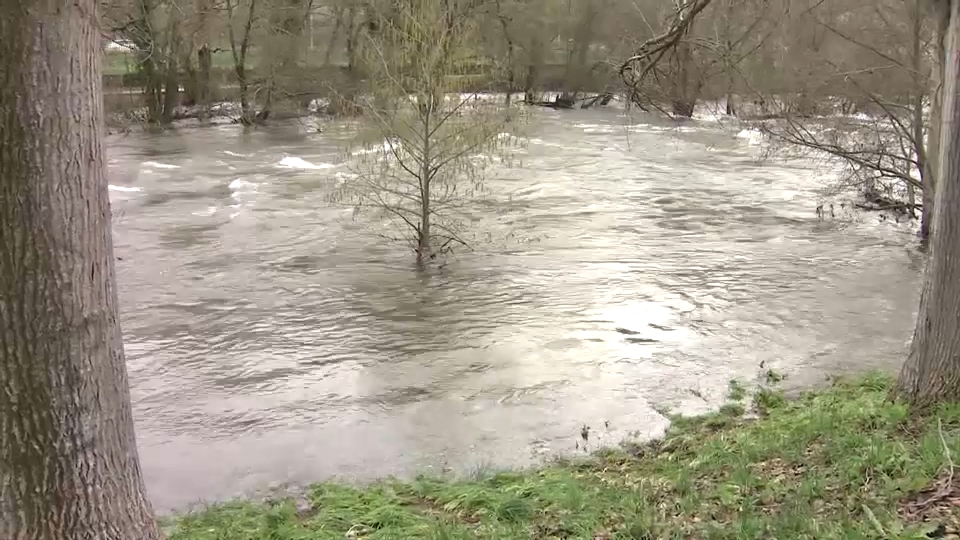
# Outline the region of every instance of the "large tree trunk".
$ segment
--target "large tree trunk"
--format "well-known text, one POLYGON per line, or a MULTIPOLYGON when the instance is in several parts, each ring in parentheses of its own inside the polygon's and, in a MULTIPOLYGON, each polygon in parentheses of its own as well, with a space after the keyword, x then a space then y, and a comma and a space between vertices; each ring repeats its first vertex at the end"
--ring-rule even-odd
POLYGON ((940 401, 960 401, 960 209, 960 109, 960 12, 960 0, 952 0, 945 68, 942 119, 942 135, 938 184, 935 193, 935 208, 931 246, 931 256, 927 267, 915 332, 910 354, 901 372, 894 394, 918 406, 927 406, 940 401))
POLYGON ((118 319, 108 189, 104 166, 100 59, 97 0, 0 0, 0 183, 0 538, 14 540, 149 540, 161 538, 143 487, 136 448, 124 355, 118 319))

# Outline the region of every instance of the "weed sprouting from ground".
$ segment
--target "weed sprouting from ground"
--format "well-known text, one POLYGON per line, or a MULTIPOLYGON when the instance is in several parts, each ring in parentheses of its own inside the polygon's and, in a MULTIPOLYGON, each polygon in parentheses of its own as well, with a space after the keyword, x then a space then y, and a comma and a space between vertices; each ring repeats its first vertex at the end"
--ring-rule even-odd
POLYGON ((730 379, 728 386, 728 399, 733 402, 740 402, 746 397, 747 391, 746 387, 737 379, 730 379))
POLYGON ((754 393, 752 402, 759 418, 746 420, 742 403, 732 403, 711 416, 676 419, 663 440, 630 448, 601 450, 587 458, 562 461, 527 471, 497 472, 462 480, 423 477, 411 482, 383 482, 360 488, 331 484, 314 485, 309 492, 310 510, 300 512, 292 501, 268 504, 238 503, 217 506, 180 518, 169 528, 171 540, 458 539, 712 539, 849 539, 946 537, 960 527, 960 471, 953 473, 953 456, 960 455, 960 406, 945 406, 925 417, 912 416, 906 406, 886 400, 890 379, 870 375, 856 382, 838 381, 832 387, 789 400, 769 388, 754 393))

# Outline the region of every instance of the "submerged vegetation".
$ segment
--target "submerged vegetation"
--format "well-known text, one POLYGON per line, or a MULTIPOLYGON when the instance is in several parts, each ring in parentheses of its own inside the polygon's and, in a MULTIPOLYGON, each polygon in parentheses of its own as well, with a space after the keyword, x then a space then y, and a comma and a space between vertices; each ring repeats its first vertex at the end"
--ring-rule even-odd
POLYGON ((906 405, 887 400, 892 380, 875 374, 856 381, 838 380, 831 387, 788 400, 778 391, 765 387, 748 396, 740 384, 731 384, 731 401, 714 414, 693 418, 677 418, 663 440, 605 450, 586 459, 557 461, 538 469, 487 474, 459 480, 421 477, 411 482, 387 481, 359 488, 327 483, 311 486, 304 501, 238 502, 212 507, 177 519, 167 527, 170 540, 256 539, 293 540, 360 538, 377 539, 548 539, 775 538, 786 539, 947 538, 960 526, 959 495, 953 457, 960 452, 960 406, 942 406, 919 416, 906 405))

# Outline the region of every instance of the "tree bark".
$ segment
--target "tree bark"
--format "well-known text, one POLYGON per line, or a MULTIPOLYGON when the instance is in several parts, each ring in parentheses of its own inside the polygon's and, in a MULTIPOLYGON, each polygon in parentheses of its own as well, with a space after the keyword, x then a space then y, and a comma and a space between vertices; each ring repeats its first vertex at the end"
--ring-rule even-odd
POLYGON ((525 103, 530 104, 540 101, 540 96, 537 87, 539 83, 540 69, 543 62, 543 58, 544 54, 542 41, 539 36, 534 36, 528 51, 528 55, 526 75, 524 83, 524 99, 525 103))
MULTIPOLYGON (((915 85, 911 98, 913 116, 911 123, 913 144, 923 192, 930 191, 927 195, 921 194, 925 203, 932 199, 934 188, 934 181, 931 168, 928 163, 929 159, 927 152, 928 145, 924 138, 924 116, 923 111, 925 98, 930 89, 929 80, 925 76, 923 65, 924 58, 922 45, 924 12, 923 7, 924 0, 914 0, 910 13, 913 29, 911 38, 912 44, 912 68, 915 85)), ((920 236, 923 241, 927 241, 930 235, 931 227, 932 208, 927 208, 926 203, 921 211, 921 219, 920 236)), ((909 214, 911 218, 916 218, 916 191, 913 184, 907 183, 909 214)), ((938 122, 939 118, 932 117, 931 122, 938 122)))
MULTIPOLYGON (((680 117, 692 118, 695 108, 701 84, 699 73, 694 73, 695 67, 692 47, 689 41, 681 37, 675 48, 675 56, 676 68, 674 78, 672 82, 671 108, 674 115, 680 117)), ((678 3, 678 11, 682 14, 687 7, 687 0, 683 0, 678 3)), ((689 31, 689 25, 683 31, 684 35, 689 31)), ((685 17, 690 15, 681 15, 681 21, 685 17)))
POLYGON ((265 47, 270 59, 269 72, 265 86, 263 105, 257 115, 257 121, 266 121, 270 115, 278 93, 282 92, 297 94, 305 89, 301 71, 298 66, 301 55, 303 33, 308 21, 312 7, 312 0, 284 0, 280 3, 275 2, 270 16, 272 29, 272 34, 265 47))
POLYGON ((960 83, 960 0, 952 0, 949 17, 948 45, 946 54, 942 118, 942 133, 938 183, 935 192, 935 208, 931 246, 931 256, 926 271, 914 337, 909 357, 902 369, 893 396, 904 399, 917 407, 925 407, 943 401, 960 402, 960 214, 957 210, 960 205, 960 83))
POLYGON ((211 84, 212 62, 212 52, 208 44, 204 43, 198 51, 198 102, 200 106, 200 120, 205 121, 209 115, 212 98, 211 84))
POLYGON ((138 459, 118 314, 108 190, 102 145, 103 119, 97 0, 33 0, 0 0, 0 171, 0 538, 7 540, 153 540, 161 537, 145 495, 138 459))
POLYGON ((213 97, 211 75, 213 66, 212 61, 210 15, 212 8, 212 0, 198 0, 196 9, 197 23, 197 29, 200 45, 196 52, 197 57, 196 94, 197 102, 200 108, 199 117, 201 121, 207 121, 213 97))
POLYGON ((420 207, 421 213, 416 248, 417 260, 421 262, 432 255, 431 250, 431 201, 430 184, 433 174, 432 170, 435 165, 431 144, 435 127, 432 121, 434 105, 438 101, 432 100, 428 107, 424 107, 420 119, 422 130, 422 163, 419 176, 420 198, 420 207))
MULTIPOLYGON (((246 65, 247 55, 250 46, 252 27, 256 14, 257 0, 251 0, 249 6, 246 19, 243 26, 243 34, 241 39, 238 43, 235 38, 234 26, 235 6, 232 0, 225 1, 228 18, 227 25, 229 41, 234 62, 234 68, 238 82, 241 106, 241 123, 245 125, 252 125, 254 117, 253 104, 250 99, 248 73, 246 65)), ((236 7, 240 6, 238 1, 236 7)))
POLYGON ((157 39, 156 33, 153 27, 153 22, 156 6, 154 0, 144 0, 139 3, 138 12, 138 18, 131 36, 136 45, 138 69, 144 78, 144 91, 146 95, 147 108, 148 112, 147 119, 148 123, 160 123, 163 109, 163 77, 161 55, 161 46, 157 39))
POLYGON ((170 57, 166 63, 166 68, 163 98, 163 108, 161 116, 161 124, 168 125, 173 122, 175 110, 179 102, 179 78, 178 67, 175 57, 170 57))
POLYGON ((949 1, 942 0, 937 3, 935 13, 936 20, 935 41, 936 61, 931 79, 933 83, 929 133, 928 137, 926 166, 927 172, 924 176, 923 202, 921 232, 921 237, 928 238, 933 234, 932 225, 935 208, 935 192, 939 175, 940 151, 942 128, 942 115, 943 95, 945 82, 944 75, 946 64, 945 50, 949 25, 950 14, 949 1))
POLYGON ((671 108, 674 115, 680 117, 691 118, 694 114, 700 86, 699 75, 691 72, 694 71, 692 50, 688 41, 684 40, 676 45, 676 69, 675 78, 672 82, 671 108))
POLYGON ((515 45, 510 33, 509 22, 510 19, 502 13, 502 7, 499 0, 496 5, 498 18, 506 45, 506 88, 505 105, 508 109, 511 105, 515 82, 515 63, 514 59, 515 55, 515 45))

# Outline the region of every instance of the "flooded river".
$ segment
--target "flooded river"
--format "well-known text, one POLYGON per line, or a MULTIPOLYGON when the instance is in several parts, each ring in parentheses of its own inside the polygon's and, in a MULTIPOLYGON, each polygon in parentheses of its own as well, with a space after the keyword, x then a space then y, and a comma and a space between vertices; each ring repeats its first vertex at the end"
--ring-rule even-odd
POLYGON ((662 433, 666 422, 655 408, 697 412, 718 404, 731 378, 755 380, 761 363, 788 375, 793 384, 820 382, 827 373, 897 365, 903 358, 912 327, 921 263, 911 231, 866 215, 820 221, 815 212, 818 191, 827 180, 811 162, 759 162, 757 145, 728 126, 703 121, 680 125, 609 111, 543 111, 528 124, 529 143, 516 154, 519 167, 496 170, 488 182, 491 198, 469 208, 466 220, 476 233, 475 251, 458 253, 440 270, 417 272, 408 247, 385 239, 373 217, 329 205, 329 192, 344 175, 341 147, 351 129, 331 124, 323 133, 297 122, 244 134, 235 126, 182 129, 174 133, 112 136, 109 148, 122 312, 141 456, 150 494, 161 511, 184 509, 195 503, 256 493, 279 484, 328 479, 363 480, 394 474, 525 465, 555 454, 579 451, 581 426, 590 426, 589 447, 662 433))

